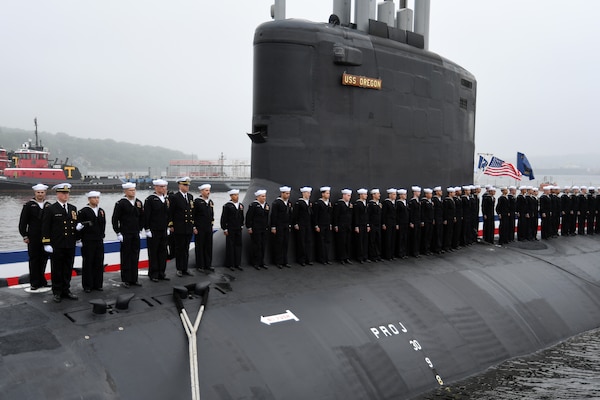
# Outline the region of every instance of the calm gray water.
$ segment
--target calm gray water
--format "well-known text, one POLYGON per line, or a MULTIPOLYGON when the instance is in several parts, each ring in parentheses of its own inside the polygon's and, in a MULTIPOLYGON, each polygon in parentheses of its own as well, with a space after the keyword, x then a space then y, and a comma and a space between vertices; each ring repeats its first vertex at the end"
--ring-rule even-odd
MULTIPOLYGON (((595 330, 572 338, 554 347, 529 356, 515 359, 504 363, 482 374, 458 383, 446 386, 428 394, 419 397, 419 399, 436 400, 442 399, 447 400, 505 400, 528 399, 536 400, 563 399, 600 399, 600 330, 595 330)), ((17 229, 18 220, 22 206, 30 197, 22 195, 17 196, 4 195, 0 197, 0 250, 14 250, 25 249, 17 229)), ((600 185, 600 176, 558 176, 547 180, 562 185, 600 185)), ((112 215, 114 204, 122 195, 118 193, 102 194, 100 205, 106 210, 108 221, 112 215)), ((222 206, 229 198, 225 193, 213 193, 211 197, 215 203, 215 217, 217 228, 222 206)), ((483 184, 508 185, 516 183, 506 178, 491 178, 487 181, 485 176, 478 181, 483 184)), ((79 208, 86 204, 85 194, 71 195, 71 203, 79 208)), ((117 240, 114 232, 107 226, 107 240, 117 240)), ((151 192, 139 191, 137 197, 144 200, 151 192)), ((55 201, 54 196, 49 193, 49 201, 55 201)), ((531 181, 533 186, 538 181, 531 181)), ((243 192, 239 198, 244 198, 243 192)))

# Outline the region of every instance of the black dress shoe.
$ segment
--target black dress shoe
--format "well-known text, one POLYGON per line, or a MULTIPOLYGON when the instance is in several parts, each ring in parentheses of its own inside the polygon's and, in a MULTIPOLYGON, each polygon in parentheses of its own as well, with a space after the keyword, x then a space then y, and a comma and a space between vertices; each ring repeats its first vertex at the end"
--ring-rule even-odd
POLYGON ((278 264, 277 266, 280 270, 281 268, 282 270, 283 266, 278 264))
POLYGON ((309 266, 314 264, 311 262, 307 262, 307 266, 308 264, 309 266))
POLYGON ((206 270, 204 271, 215 272, 215 268, 211 266, 204 269, 206 270))
POLYGON ((329 265, 333 264, 332 263, 328 261, 327 261, 323 264, 329 265))
POLYGON ((99 291, 103 291, 103 288, 101 287, 97 287, 99 288, 94 288, 94 290, 99 291))
POLYGON ((123 282, 119 285, 124 288, 129 288, 130 286, 131 285, 127 282, 123 282))
POLYGON ((157 282, 160 280, 157 278, 153 278, 153 277, 149 279, 153 282, 157 282))
POLYGON ((87 293, 91 293, 92 290, 88 288, 87 288, 83 290, 85 291, 83 292, 87 293))
POLYGON ((235 268, 231 266, 231 267, 228 268, 232 271, 235 271, 235 268))
POLYGON ((39 287, 37 286, 30 286, 30 290, 35 291, 39 289, 39 287))
POLYGON ((240 266, 239 266, 234 267, 240 271, 243 271, 244 269, 240 266))
POLYGON ((178 277, 182 277, 183 276, 183 272, 178 270, 177 270, 176 274, 178 277))
POLYGON ((138 281, 130 283, 130 285, 135 286, 141 287, 143 285, 139 282, 138 281))
POLYGON ((61 297, 62 296, 54 294, 56 295, 53 295, 53 301, 57 303, 59 303, 63 300, 62 299, 61 297))
POLYGON ((354 264, 348 259, 347 259, 344 261, 348 264, 354 264))
POLYGON ((71 292, 67 292, 65 295, 64 293, 62 297, 67 298, 71 300, 78 300, 78 296, 77 296, 71 292))
POLYGON ((260 271, 260 267, 256 265, 254 265, 253 268, 255 268, 255 269, 260 271))
POLYGON ((263 264, 264 265, 260 265, 260 267, 266 270, 268 269, 268 266, 263 264))
POLYGON ((187 271, 182 271, 182 274, 188 276, 194 276, 194 274, 189 271, 185 270, 187 271))
POLYGON ((159 280, 171 281, 169 280, 171 279, 165 276, 163 277, 159 277, 159 280))
POLYGON ((289 264, 284 264, 284 266, 288 268, 292 268, 293 267, 289 264))
POLYGON ((305 266, 307 265, 303 262, 299 264, 304 267, 305 266))

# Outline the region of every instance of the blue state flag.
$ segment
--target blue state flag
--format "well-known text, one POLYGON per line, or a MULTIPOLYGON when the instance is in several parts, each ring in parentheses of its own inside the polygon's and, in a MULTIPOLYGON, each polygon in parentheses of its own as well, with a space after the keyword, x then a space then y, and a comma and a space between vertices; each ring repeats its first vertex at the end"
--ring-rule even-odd
POLYGON ((527 158, 524 153, 517 152, 517 169, 521 172, 523 176, 528 176, 530 181, 531 180, 535 179, 533 171, 531 166, 527 158))
POLYGON ((481 155, 480 155, 477 169, 481 170, 486 168, 488 164, 488 161, 481 155))

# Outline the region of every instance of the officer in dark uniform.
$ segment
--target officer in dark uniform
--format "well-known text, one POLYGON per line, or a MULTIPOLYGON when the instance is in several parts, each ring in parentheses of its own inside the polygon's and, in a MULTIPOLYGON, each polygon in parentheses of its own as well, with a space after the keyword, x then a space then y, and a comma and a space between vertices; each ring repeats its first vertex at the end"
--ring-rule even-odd
POLYGON ((587 208, 588 212, 587 217, 587 229, 586 231, 588 235, 594 235, 594 230, 596 215, 597 208, 596 203, 595 187, 590 186, 588 189, 589 192, 587 196, 587 208))
POLYGON ((77 222, 77 211, 76 207, 68 203, 71 185, 67 183, 54 185, 53 190, 56 190, 57 202, 45 208, 42 217, 42 241, 45 252, 50 253, 51 265, 51 274, 53 297, 54 302, 61 302, 62 298, 67 298, 75 301, 79 298, 70 291, 70 283, 74 260, 77 235, 75 229, 77 222))
POLYGON ((461 234, 460 238, 459 245, 464 246, 472 244, 472 235, 471 231, 472 223, 471 218, 472 220, 470 205, 471 187, 470 185, 466 185, 462 187, 462 193, 461 197, 463 221, 461 229, 461 234))
POLYGON ((273 260, 276 266, 281 269, 284 267, 292 268, 288 261, 288 254, 289 240, 293 209, 293 205, 289 200, 291 188, 287 186, 283 186, 279 188, 281 196, 274 200, 271 207, 271 221, 272 245, 273 260))
POLYGON ((586 233, 585 227, 588 215, 588 195, 586 186, 581 186, 579 195, 578 196, 578 235, 585 235, 586 233))
POLYGON ((572 214, 570 190, 570 186, 565 186, 562 195, 560 196, 561 218, 561 236, 570 236, 570 222, 572 214))
POLYGON ((312 241, 312 235, 313 203, 309 200, 313 189, 310 187, 302 187, 300 190, 302 197, 297 200, 293 208, 292 223, 296 237, 296 257, 297 261, 301 266, 312 265, 312 250, 313 246, 312 241))
POLYGON ((548 239, 552 236, 552 223, 553 219, 552 202, 550 195, 551 186, 543 186, 543 193, 539 199, 539 212, 541 219, 541 237, 544 241, 548 239))
POLYGON ((461 190, 463 189, 459 186, 454 187, 455 191, 455 195, 453 199, 455 202, 455 214, 456 220, 454 224, 452 240, 452 248, 457 249, 461 248, 460 243, 460 239, 462 235, 463 219, 464 221, 463 215, 462 200, 461 198, 462 194, 461 190))
POLYGON ((225 266, 232 271, 236 269, 243 271, 241 265, 242 243, 242 228, 244 225, 244 208, 243 204, 239 202, 239 190, 233 189, 226 193, 230 196, 230 200, 224 204, 220 220, 221 229, 226 237, 226 249, 225 266))
POLYGON ((570 198, 571 202, 571 214, 569 232, 570 235, 577 235, 577 226, 579 214, 579 186, 573 186, 571 190, 570 198))
POLYGON ((448 251, 455 251, 452 248, 452 241, 454 224, 456 220, 455 212, 456 204, 454 200, 455 191, 455 187, 447 187, 447 197, 444 198, 443 203, 443 223, 444 227, 443 236, 443 250, 447 252, 448 251))
POLYGON ((397 200, 395 204, 396 208, 396 244, 395 253, 396 257, 403 259, 408 258, 409 233, 410 213, 407 198, 407 190, 402 188, 397 190, 397 200))
POLYGON ((212 264, 213 242, 214 210, 214 202, 209 198, 211 189, 211 184, 204 184, 199 186, 200 196, 194 200, 193 216, 195 229, 195 249, 196 267, 199 271, 214 272, 215 270, 212 264))
POLYGON ((498 197, 496 208, 496 213, 499 219, 499 244, 501 245, 509 243, 510 219, 510 210, 508 194, 508 187, 501 187, 501 196, 498 197))
POLYGON ((528 201, 531 218, 530 219, 530 229, 529 233, 530 235, 529 240, 537 240, 537 234, 539 223, 539 208, 538 191, 537 189, 530 186, 528 188, 528 195, 529 193, 528 201))
POLYGON ((396 249, 396 236, 398 228, 396 210, 396 202, 397 190, 394 188, 390 188, 386 191, 388 196, 382 203, 382 258, 388 260, 393 260, 395 257, 396 249))
POLYGON ((368 236, 369 236, 369 248, 368 252, 370 261, 378 262, 382 260, 381 253, 381 223, 382 205, 379 200, 381 195, 379 189, 375 188, 370 191, 371 195, 371 199, 367 205, 368 222, 370 229, 368 236))
POLYGON ((421 187, 417 186, 412 186, 413 198, 408 202, 409 214, 409 247, 410 255, 417 258, 420 258, 420 247, 422 223, 421 216, 421 202, 420 204, 421 187))
POLYGON ((352 220, 353 206, 350 201, 352 190, 348 189, 341 190, 342 196, 333 206, 333 211, 332 222, 334 233, 336 251, 337 259, 342 263, 353 264, 350 260, 351 244, 352 220))
MULTIPOLYGON (((432 197, 432 199, 434 210, 433 233, 431 249, 437 254, 443 253, 442 246, 443 248, 443 232, 444 226, 443 222, 444 220, 442 192, 441 186, 437 186, 433 189, 436 195, 432 197)), ((472 227, 469 230, 472 236, 472 227)))
POLYGON ((480 200, 479 195, 481 191, 480 185, 474 185, 474 189, 472 191, 471 201, 470 205, 472 222, 472 242, 474 243, 478 241, 480 220, 479 218, 480 212, 480 200))
POLYGON ((174 254, 176 261, 177 276, 182 277, 183 275, 194 276, 188 269, 189 259, 189 245, 195 229, 194 222, 194 208, 193 195, 189 193, 190 177, 184 177, 177 180, 179 190, 169 197, 170 206, 169 204, 170 218, 169 226, 173 238, 174 254))
POLYGON ((81 253, 82 257, 82 285, 85 292, 89 294, 92 290, 103 291, 104 256, 104 247, 103 240, 105 236, 106 220, 105 211, 99 206, 100 196, 100 192, 96 191, 87 192, 88 204, 79 210, 76 228, 82 241, 81 253))
POLYGON ((509 226, 507 230, 508 235, 507 238, 509 242, 513 242, 515 238, 516 218, 516 202, 517 190, 516 186, 509 186, 509 194, 507 195, 508 199, 510 216, 509 217, 509 226))
POLYGON ((552 220, 552 228, 551 237, 555 238, 558 237, 558 231, 560 223, 560 218, 561 208, 559 195, 560 193, 560 186, 552 186, 550 196, 551 200, 553 217, 552 220))
POLYGON ((266 201, 266 190, 260 189, 254 193, 256 198, 248 207, 245 220, 245 225, 249 234, 251 239, 250 264, 257 270, 264 269, 268 269, 264 260, 267 241, 267 237, 269 229, 269 214, 270 208, 266 201))
POLYGON ((47 286, 47 281, 45 277, 45 272, 48 258, 48 254, 44 250, 44 246, 42 243, 42 216, 43 210, 51 205, 46 199, 46 193, 48 186, 42 184, 38 184, 31 187, 34 191, 34 197, 25 204, 21 212, 18 226, 19 232, 27 246, 28 250, 29 262, 30 289, 34 291, 41 287, 47 286))
POLYGON ((530 217, 526 194, 527 194, 527 186, 519 186, 520 193, 517 197, 516 202, 516 209, 518 220, 517 235, 518 241, 523 241, 528 240, 530 227, 530 217))
POLYGON ((495 222, 494 218, 495 200, 495 187, 490 187, 482 197, 482 203, 483 225, 483 240, 489 243, 494 243, 494 238, 495 222))
POLYGON ((425 255, 431 255, 431 248, 433 232, 434 214, 434 206, 432 198, 433 196, 433 190, 429 188, 423 189, 425 196, 421 200, 421 215, 422 221, 421 244, 421 253, 425 255))
POLYGON ((315 230, 316 254, 316 260, 321 263, 327 265, 331 264, 329 260, 329 245, 331 240, 332 218, 332 206, 330 200, 330 192, 331 188, 328 186, 320 187, 321 198, 314 203, 313 209, 313 219, 312 224, 315 230))
POLYGON ((138 269, 140 246, 140 238, 144 225, 143 205, 141 201, 136 198, 136 183, 128 182, 122 185, 125 195, 115 205, 112 218, 112 222, 113 228, 121 244, 120 250, 122 286, 126 288, 132 285, 137 286, 142 286, 138 281, 138 269))
POLYGON ((168 181, 161 179, 157 179, 152 182, 154 186, 154 193, 150 195, 145 199, 144 206, 144 227, 147 239, 147 248, 149 265, 148 274, 149 279, 154 282, 161 280, 170 280, 166 276, 167 246, 168 241, 170 213, 169 207, 170 203, 167 193, 168 181))
POLYGON ((360 263, 370 262, 368 255, 368 236, 370 229, 368 219, 367 202, 368 190, 364 188, 356 190, 359 197, 353 204, 353 226, 355 242, 355 253, 357 261, 360 263))

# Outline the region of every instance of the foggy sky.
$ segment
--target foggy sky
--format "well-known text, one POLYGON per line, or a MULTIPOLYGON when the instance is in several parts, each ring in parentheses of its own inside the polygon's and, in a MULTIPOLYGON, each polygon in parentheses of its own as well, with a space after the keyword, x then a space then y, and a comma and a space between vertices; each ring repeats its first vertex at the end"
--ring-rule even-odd
MULTIPOLYGON (((202 159, 216 159, 222 151, 228 159, 250 157, 250 141, 245 134, 251 130, 252 104, 252 52, 253 32, 257 25, 270 20, 269 8, 274 0, 232 0, 228 2, 200 0, 4 0, 0 6, 0 126, 33 130, 33 117, 38 117, 41 132, 64 132, 78 137, 107 138, 135 143, 162 146, 195 154, 202 159)), ((536 155, 595 152, 597 94, 600 88, 597 77, 598 62, 597 41, 600 36, 600 2, 580 0, 532 0, 513 2, 482 0, 431 0, 430 50, 459 64, 474 74, 478 82, 476 125, 476 152, 492 153, 513 163, 517 150, 526 153, 530 160, 536 155)), ((287 0, 287 17, 326 21, 331 13, 331 0, 287 0)))

